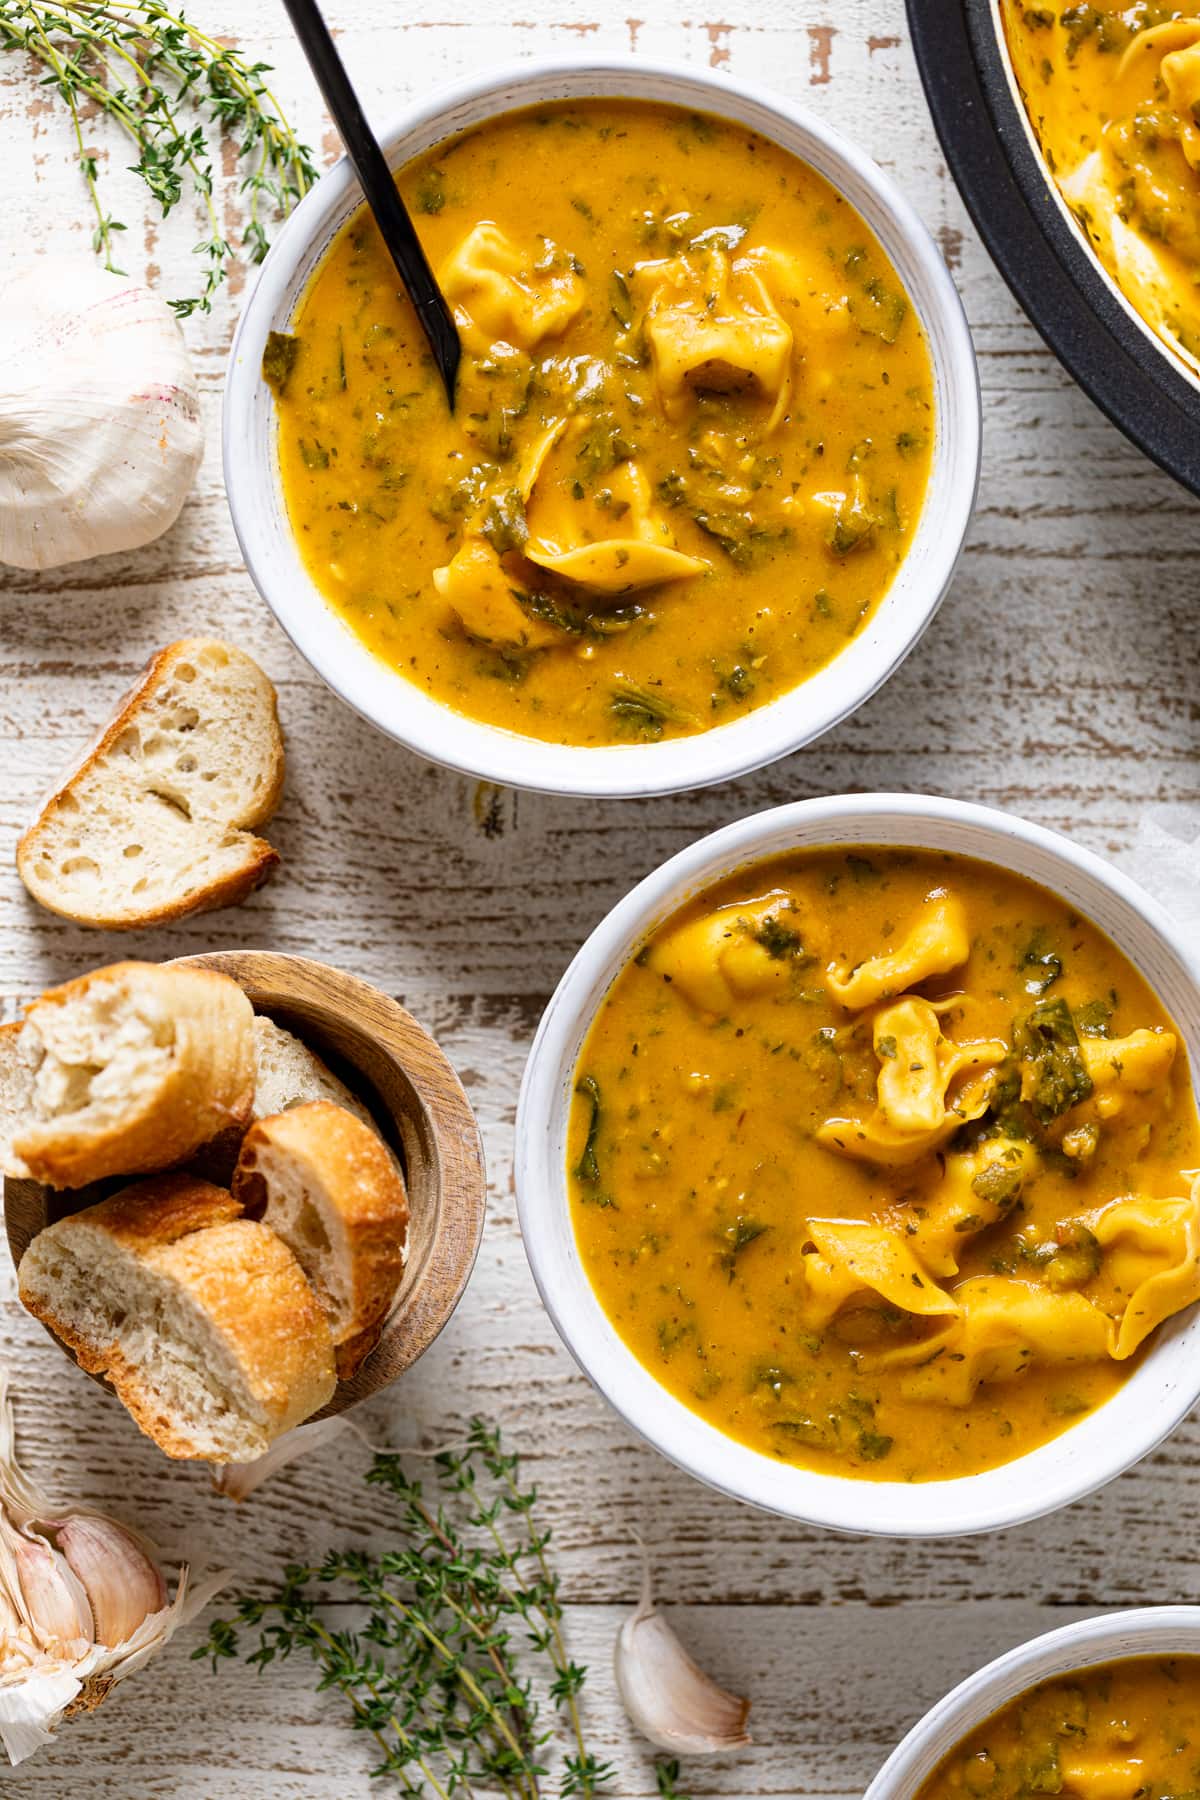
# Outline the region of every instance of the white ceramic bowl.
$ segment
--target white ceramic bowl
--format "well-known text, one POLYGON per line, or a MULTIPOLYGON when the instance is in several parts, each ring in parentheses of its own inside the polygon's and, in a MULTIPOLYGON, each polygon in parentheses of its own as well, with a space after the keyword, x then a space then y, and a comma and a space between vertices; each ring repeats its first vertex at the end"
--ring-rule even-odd
POLYGON ((360 203, 360 192, 345 158, 326 174, 288 220, 262 267, 233 339, 222 422, 225 482, 240 547, 255 583, 302 655, 341 697, 386 733, 431 760, 482 778, 536 790, 598 796, 648 795, 699 786, 742 774, 794 750, 834 726, 880 687, 919 639, 950 583, 973 509, 980 457, 980 404, 974 351, 957 292, 926 229, 891 180, 858 148, 789 103, 727 77, 635 58, 585 62, 536 60, 472 79, 416 103, 381 136, 390 165, 400 166, 436 143, 498 113, 555 99, 616 96, 665 101, 735 119, 771 139, 819 170, 865 218, 898 271, 925 329, 935 370, 936 434, 929 492, 910 552, 874 618, 833 663, 788 695, 700 736, 651 744, 584 748, 553 745, 472 720, 430 698, 372 654, 323 598, 304 567, 286 518, 279 480, 273 400, 259 373, 267 332, 287 327, 307 283, 340 228, 360 203))
POLYGON ((989 861, 1032 879, 1066 899, 1106 931, 1151 984, 1182 1031, 1194 1073, 1200 1069, 1200 960, 1162 908, 1117 869, 1055 833, 995 810, 913 794, 815 798, 744 818, 687 848, 652 873, 609 913, 575 957, 546 1009, 527 1064, 518 1111, 516 1177, 521 1229, 535 1280, 557 1329, 585 1373, 633 1428, 685 1470, 730 1495, 790 1517, 844 1531, 901 1536, 948 1536, 996 1529, 1048 1513, 1092 1491, 1140 1459, 1171 1431, 1200 1397, 1200 1308, 1167 1322, 1144 1361, 1109 1402, 1055 1439, 1002 1467, 967 1477, 915 1484, 838 1477, 794 1467, 731 1440, 671 1395, 626 1347, 595 1296, 578 1253, 571 1221, 566 1178, 567 1135, 575 1068, 587 1031, 609 986, 647 937, 687 899, 750 862, 805 846, 879 844, 950 851, 989 861))
POLYGON ((1024 1691, 1046 1680, 1126 1657, 1200 1654, 1200 1607, 1179 1605, 1137 1609, 1103 1615, 1062 1627, 1016 1647, 967 1678, 938 1703, 912 1728, 871 1783, 863 1800, 910 1800, 943 1758, 971 1732, 1024 1691))

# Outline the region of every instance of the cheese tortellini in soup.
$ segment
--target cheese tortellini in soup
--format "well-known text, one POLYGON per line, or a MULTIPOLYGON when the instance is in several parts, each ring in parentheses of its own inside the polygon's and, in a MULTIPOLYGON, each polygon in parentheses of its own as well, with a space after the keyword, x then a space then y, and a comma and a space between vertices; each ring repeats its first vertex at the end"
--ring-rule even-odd
POLYGON ((906 1481, 950 1478, 1004 1462, 1053 1437, 1109 1398, 1161 1329, 1200 1298, 1200 1129, 1185 1046, 1152 991, 1104 933, 1048 892, 993 866, 933 852, 859 848, 796 852, 736 873, 662 923, 608 991, 581 1054, 569 1156, 575 1230, 588 1275, 619 1332, 668 1389, 723 1430, 770 1455, 845 1474, 906 1481))

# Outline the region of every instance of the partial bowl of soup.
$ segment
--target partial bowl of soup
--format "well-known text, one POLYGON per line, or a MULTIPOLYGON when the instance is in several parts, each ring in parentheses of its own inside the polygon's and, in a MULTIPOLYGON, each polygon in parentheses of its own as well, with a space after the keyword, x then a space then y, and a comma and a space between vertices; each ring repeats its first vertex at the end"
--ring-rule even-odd
POLYGON ((1133 1609, 1068 1625, 1022 1644, 964 1680, 909 1732, 867 1790, 865 1800, 1023 1800, 1032 1794, 1069 1796, 1071 1800, 1162 1800, 1194 1793, 1200 1784, 1200 1607, 1180 1605, 1133 1609))
POLYGON ((832 1528, 899 1535, 951 1535, 1016 1523, 1070 1502, 1129 1466, 1171 1430, 1200 1394, 1200 1129, 1193 1072, 1200 1039, 1196 956, 1159 907, 1114 868, 1058 835, 992 810, 916 795, 814 799, 741 820, 673 857, 613 909, 576 956, 545 1013, 526 1070, 517 1124, 517 1185, 523 1240, 544 1302, 579 1364, 634 1429, 703 1481, 765 1508, 832 1528))
POLYGON ((1194 114, 1200 87, 1200 6, 1193 0, 1131 5, 1124 0, 965 0, 949 10, 938 0, 907 0, 914 51, 949 166, 981 236, 1021 305, 1077 381, 1129 438, 1195 492, 1200 492, 1200 320, 1196 297, 1200 250, 1200 138, 1194 114))
POLYGON ((973 506, 979 463, 979 395, 973 350, 956 290, 928 233, 890 180, 857 149, 790 105, 728 79, 637 60, 531 65, 477 79, 413 107, 384 137, 386 152, 458 323, 464 357, 451 413, 416 320, 344 162, 324 177, 283 229, 242 316, 231 355, 224 412, 225 484, 249 572, 299 649, 340 695, 387 733, 436 762, 519 787, 603 795, 646 794, 711 783, 763 764, 825 732, 879 687, 923 633, 952 577, 973 506))

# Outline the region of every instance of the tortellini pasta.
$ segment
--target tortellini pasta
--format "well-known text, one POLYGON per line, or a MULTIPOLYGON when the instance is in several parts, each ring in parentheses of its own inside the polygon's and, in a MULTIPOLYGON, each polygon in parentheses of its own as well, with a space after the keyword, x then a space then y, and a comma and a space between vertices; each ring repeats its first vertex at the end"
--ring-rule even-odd
POLYGON ((984 1140, 975 1150, 946 1154, 942 1174, 929 1195, 910 1202, 901 1209, 901 1225, 915 1254, 934 1275, 941 1279, 958 1273, 961 1253, 971 1238, 1009 1215, 1036 1174, 1040 1160, 1038 1149, 1027 1140, 1012 1139, 1002 1135, 984 1140))
POLYGON ((1068 1748, 1059 1755, 1059 1767, 1064 1793, 1079 1800, 1132 1800, 1145 1791, 1145 1764, 1141 1759, 1113 1753, 1105 1756, 1087 1756, 1068 1748))
POLYGON ((1177 1040, 1171 1032, 1140 1029, 1121 1039, 1083 1037, 1079 1047, 1092 1088, 1091 1103, 1100 1121, 1114 1118, 1126 1110, 1135 1099, 1153 1092, 1167 1078, 1176 1054, 1177 1040))
POLYGON ((514 596, 513 583, 494 548, 480 536, 467 535, 449 564, 432 572, 435 589, 450 607, 469 636, 485 643, 524 649, 537 648, 554 638, 553 630, 524 611, 514 596))
POLYGON ((1119 1199, 1091 1216, 1087 1224, 1104 1252, 1103 1269, 1106 1284, 1123 1304, 1110 1353, 1120 1361, 1132 1355, 1156 1326, 1200 1297, 1200 1180, 1196 1181, 1188 1198, 1154 1199, 1140 1197, 1119 1199))
POLYGON ((994 1068, 1006 1055, 1009 1047, 1002 1039, 959 1044, 943 1036, 936 1007, 924 999, 911 997, 881 1009, 874 1019, 874 1044, 879 1063, 876 1109, 864 1120, 837 1118, 828 1120, 818 1129, 818 1141, 845 1155, 890 1166, 903 1166, 942 1146, 966 1121, 980 1117, 989 1103, 990 1084, 979 1077, 955 1088, 961 1076, 994 1068))
POLYGON ((840 1004, 852 1010, 861 1010, 897 995, 932 976, 947 974, 964 964, 971 949, 965 911, 960 901, 943 890, 931 891, 921 911, 897 949, 872 958, 848 970, 831 968, 826 979, 831 993, 840 1004))
POLYGON ((881 1063, 877 1089, 879 1112, 897 1132, 912 1134, 937 1130, 945 1120, 948 1088, 963 1071, 992 1067, 1008 1053, 1005 1041, 997 1039, 959 1045, 943 1036, 937 1009, 927 1000, 912 997, 880 1009, 874 1020, 874 1046, 881 1063))
POLYGON ((666 520, 654 510, 648 479, 635 461, 625 461, 614 470, 602 496, 581 503, 573 500, 568 489, 556 486, 547 502, 539 506, 536 488, 530 502, 529 524, 532 535, 524 552, 529 561, 599 596, 616 596, 640 588, 705 574, 707 561, 678 551, 666 520))
POLYGON ((466 343, 479 355, 505 348, 527 352, 565 331, 584 305, 584 289, 570 262, 545 239, 537 256, 515 243, 491 221, 477 223, 440 270, 440 286, 455 313, 456 322, 466 343))
POLYGON ((761 246, 739 253, 739 265, 754 270, 791 329, 796 353, 806 357, 816 345, 831 347, 851 332, 852 319, 845 291, 832 291, 826 284, 830 271, 811 258, 802 258, 775 246, 761 246))
POLYGON ((638 267, 630 285, 644 301, 644 331, 652 357, 657 387, 669 417, 682 414, 697 392, 744 392, 770 403, 772 410, 766 429, 770 430, 785 408, 790 390, 793 338, 754 260, 733 257, 717 243, 697 243, 676 257, 638 267))
POLYGON ((1200 170, 1200 21, 1178 21, 1185 29, 1177 37, 1178 46, 1162 57, 1161 70, 1167 93, 1179 123, 1180 145, 1189 164, 1194 170, 1200 170))
POLYGON ((794 903, 787 895, 772 895, 754 902, 721 908, 673 932, 652 946, 647 964, 670 983, 687 1002, 701 1012, 724 1016, 740 1001, 759 995, 786 992, 791 986, 796 968, 810 960, 805 947, 806 928, 794 903))
POLYGON ((1110 1320, 1079 1293, 1054 1293, 1039 1284, 1010 1277, 976 1276, 962 1282, 952 1291, 957 1313, 947 1327, 932 1337, 872 1356, 874 1368, 908 1368, 900 1384, 905 1399, 940 1400, 954 1406, 968 1406, 981 1383, 1009 1381, 1039 1366, 1097 1361, 1109 1354, 1110 1320))
POLYGON ((873 1293, 890 1306, 920 1318, 958 1314, 957 1301, 938 1286, 902 1237, 880 1224, 850 1220, 808 1219, 807 1233, 813 1247, 804 1253, 803 1266, 812 1322, 819 1326, 827 1322, 852 1298, 873 1293))

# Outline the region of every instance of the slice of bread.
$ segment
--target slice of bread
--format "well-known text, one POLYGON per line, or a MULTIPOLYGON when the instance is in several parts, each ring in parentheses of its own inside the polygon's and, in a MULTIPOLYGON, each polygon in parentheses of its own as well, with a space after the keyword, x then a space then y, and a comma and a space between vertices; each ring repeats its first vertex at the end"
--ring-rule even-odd
POLYGON ((229 1126, 245 1126, 251 1115, 255 1077, 253 1011, 241 987, 223 974, 184 966, 125 962, 101 969, 44 994, 26 1013, 16 1046, 28 1083, 26 1112, 13 1131, 11 1151, 33 1178, 58 1188, 77 1187, 110 1175, 129 1175, 171 1168, 229 1126))
POLYGON ((46 1228, 32 1241, 19 1266, 19 1292, 25 1307, 54 1331, 88 1372, 105 1374, 140 1428, 170 1457, 242 1462, 265 1453, 272 1440, 322 1407, 335 1388, 333 1350, 327 1322, 294 1256, 267 1226, 242 1218, 238 1202, 227 1192, 183 1174, 141 1182, 46 1228))
POLYGON ((33 1106, 33 1068, 27 1052, 21 1044, 22 1021, 18 1020, 0 1026, 0 1175, 13 1178, 29 1178, 29 1168, 13 1149, 13 1140, 29 1116, 33 1106))
POLYGON ((255 1123, 246 1134, 231 1186, 249 1216, 262 1219, 289 1246, 304 1270, 330 1323, 340 1379, 349 1379, 375 1346, 404 1270, 409 1209, 404 1184, 390 1152, 377 1133, 336 1103, 317 1100, 255 1123))
POLYGON ((254 1027, 257 1074, 253 1113, 255 1120, 270 1117, 310 1101, 327 1100, 342 1106, 374 1129, 374 1121, 369 1110, 302 1041, 261 1013, 254 1018, 254 1027))
POLYGON ((242 901, 279 861, 274 849, 253 833, 271 817, 278 803, 284 777, 284 753, 273 686, 250 656, 219 640, 189 639, 168 646, 154 656, 76 768, 62 781, 17 847, 17 868, 31 896, 50 910, 85 925, 121 930, 156 924, 242 901))

